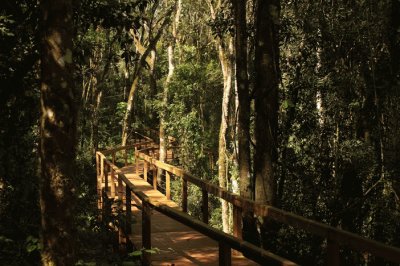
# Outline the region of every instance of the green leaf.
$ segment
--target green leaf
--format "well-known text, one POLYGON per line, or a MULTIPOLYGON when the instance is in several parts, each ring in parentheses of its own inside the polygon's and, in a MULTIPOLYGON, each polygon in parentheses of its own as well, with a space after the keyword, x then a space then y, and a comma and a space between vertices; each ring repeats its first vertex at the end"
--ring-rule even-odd
POLYGON ((287 108, 291 107, 289 108, 294 107, 294 105, 292 101, 288 99, 287 99, 283 101, 282 104, 282 108, 285 109, 289 109, 287 108))
POLYGON ((138 251, 134 251, 130 253, 129 252, 129 256, 135 256, 135 257, 143 255, 142 254, 142 250, 136 250, 138 251))
POLYGON ((159 251, 159 249, 155 248, 151 249, 149 249, 143 250, 146 252, 152 254, 157 254, 159 251))

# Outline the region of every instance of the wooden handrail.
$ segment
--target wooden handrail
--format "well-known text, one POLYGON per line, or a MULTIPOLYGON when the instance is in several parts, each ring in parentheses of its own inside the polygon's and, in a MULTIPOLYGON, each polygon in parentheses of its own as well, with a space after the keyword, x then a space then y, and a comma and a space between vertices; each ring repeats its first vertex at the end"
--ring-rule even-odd
POLYGON ((205 181, 192 175, 186 171, 182 169, 166 163, 157 160, 143 153, 139 150, 136 155, 138 158, 150 163, 161 169, 171 173, 186 180, 213 195, 223 199, 231 203, 236 207, 244 210, 252 212, 256 215, 262 217, 267 217, 284 224, 292 226, 301 229, 318 236, 328 239, 328 242, 338 243, 340 245, 349 247, 354 250, 362 252, 369 252, 374 255, 400 264, 400 248, 390 246, 377 241, 366 238, 353 233, 332 227, 277 208, 269 205, 257 203, 230 192, 223 188, 205 181))
MULTIPOLYGON (((168 175, 172 174, 182 179, 184 192, 187 194, 187 184, 188 182, 199 187, 202 191, 203 205, 203 209, 207 208, 207 214, 203 213, 203 222, 198 221, 183 213, 171 208, 150 200, 141 192, 136 190, 133 185, 112 162, 108 161, 103 152, 96 153, 96 161, 100 167, 97 171, 100 176, 104 175, 103 165, 108 165, 126 185, 130 187, 133 193, 157 210, 174 219, 185 221, 186 225, 191 226, 200 232, 207 231, 210 235, 205 234, 212 238, 216 236, 221 237, 224 244, 229 243, 230 246, 248 254, 253 254, 247 250, 237 248, 238 243, 243 243, 244 241, 229 235, 238 242, 230 243, 230 240, 220 235, 221 231, 215 232, 208 227, 208 201, 208 193, 223 199, 233 204, 234 208, 234 221, 240 225, 233 230, 240 230, 234 234, 241 237, 241 232, 240 219, 242 210, 253 212, 256 216, 267 217, 284 224, 298 228, 327 239, 328 258, 338 261, 339 255, 339 246, 346 246, 354 250, 362 252, 368 252, 374 255, 388 260, 393 262, 400 263, 400 249, 339 229, 300 216, 268 205, 257 203, 230 192, 223 188, 205 181, 192 175, 188 172, 182 169, 155 159, 143 152, 152 148, 147 148, 143 150, 138 150, 139 144, 134 144, 128 146, 112 149, 112 152, 123 150, 132 149, 136 147, 135 152, 136 161, 143 160, 145 165, 144 168, 144 178, 147 178, 147 164, 156 166, 154 167, 164 170, 168 175)), ((183 195, 182 209, 186 212, 187 204, 187 196, 183 195)), ((258 262, 258 259, 248 257, 258 262)), ((110 154, 107 149, 106 154, 110 154)), ((166 194, 170 194, 169 190, 166 194)))

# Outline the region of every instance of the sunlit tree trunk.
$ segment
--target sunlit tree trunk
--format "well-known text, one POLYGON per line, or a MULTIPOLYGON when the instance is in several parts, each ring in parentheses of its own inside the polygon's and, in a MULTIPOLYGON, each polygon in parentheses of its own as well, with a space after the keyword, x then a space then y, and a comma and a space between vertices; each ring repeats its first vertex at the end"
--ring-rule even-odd
MULTIPOLYGON (((222 36, 216 38, 217 44, 218 55, 223 75, 223 90, 222 109, 220 129, 219 133, 218 156, 218 179, 220 187, 227 188, 228 174, 228 166, 227 143, 226 137, 229 119, 229 100, 231 93, 232 86, 233 66, 232 57, 233 59, 233 41, 231 37, 220 37, 222 36)), ((223 230, 225 232, 230 232, 229 219, 229 205, 225 200, 221 200, 221 211, 223 230)), ((210 9, 211 18, 216 20, 216 10, 222 7, 222 0, 216 1, 216 7, 214 6, 212 1, 208 0, 207 3, 210 9)))
POLYGON ((75 200, 74 191, 74 181, 76 134, 76 113, 75 98, 76 94, 73 82, 72 40, 73 30, 72 20, 73 16, 72 1, 68 0, 41 0, 42 21, 41 74, 41 108, 40 131, 40 152, 41 170, 40 193, 41 219, 42 229, 41 233, 43 246, 41 252, 43 265, 75 265, 75 233, 73 221, 75 200))
MULTIPOLYGON (((219 135, 218 158, 218 175, 219 187, 227 188, 228 173, 227 170, 227 158, 228 160, 227 151, 226 134, 227 134, 229 110, 229 99, 231 94, 232 84, 232 66, 231 59, 227 53, 222 46, 219 46, 219 56, 221 65, 223 72, 223 77, 224 83, 222 105, 222 111, 220 129, 219 135)), ((221 200, 222 217, 223 227, 224 232, 229 232, 229 208, 228 204, 225 200, 221 200)), ((229 48, 229 54, 231 54, 232 46, 232 41, 230 41, 229 48)))
MULTIPOLYGON (((168 103, 168 89, 169 85, 174 73, 175 65, 174 53, 177 40, 177 33, 179 25, 181 10, 181 0, 177 0, 175 17, 172 24, 172 39, 169 44, 167 49, 168 59, 168 72, 165 84, 164 83, 163 103, 165 107, 168 103)), ((167 152, 167 143, 168 139, 165 133, 165 115, 163 109, 160 114, 160 126, 159 141, 160 143, 159 160, 163 162, 166 160, 167 152)))

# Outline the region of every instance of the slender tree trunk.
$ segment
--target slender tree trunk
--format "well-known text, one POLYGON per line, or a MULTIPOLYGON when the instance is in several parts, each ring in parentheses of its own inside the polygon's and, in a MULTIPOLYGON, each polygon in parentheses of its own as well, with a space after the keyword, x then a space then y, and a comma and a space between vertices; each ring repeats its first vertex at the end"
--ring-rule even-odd
POLYGON ((102 90, 97 90, 96 88, 96 92, 94 96, 95 99, 95 103, 93 104, 92 117, 92 152, 93 156, 95 156, 97 149, 98 151, 99 141, 99 112, 101 103, 102 95, 102 90))
POLYGON ((76 94, 72 77, 73 70, 72 51, 72 43, 73 27, 72 23, 73 13, 72 0, 41 0, 43 34, 42 39, 41 72, 41 98, 40 143, 41 176, 40 189, 41 220, 42 230, 41 234, 43 246, 41 252, 43 265, 75 265, 75 247, 74 243, 75 233, 73 222, 75 201, 73 180, 74 176, 76 148, 76 118, 77 110, 74 102, 76 94))
MULTIPOLYGON (((224 86, 222 104, 222 110, 220 130, 219 136, 218 159, 218 174, 219 186, 227 189, 227 148, 226 137, 228 125, 229 117, 229 99, 231 94, 232 84, 232 52, 233 46, 231 38, 229 41, 229 46, 227 50, 223 48, 222 44, 218 44, 219 50, 219 57, 222 69, 223 75, 223 82, 224 86)), ((229 205, 225 200, 221 200, 221 205, 223 228, 224 232, 230 232, 229 223, 229 205)))
MULTIPOLYGON (((229 99, 231 94, 233 67, 232 61, 233 51, 232 37, 226 37, 227 41, 221 37, 217 37, 217 44, 218 54, 221 65, 223 76, 223 89, 222 110, 219 136, 218 155, 218 179, 220 187, 227 188, 228 173, 227 168, 228 162, 226 137, 229 118, 229 99)), ((225 200, 221 200, 221 212, 223 228, 224 232, 230 232, 229 221, 229 205, 225 200)), ((216 20, 216 12, 212 0, 207 0, 207 3, 210 9, 210 12, 212 19, 216 20)), ((222 1, 218 0, 216 3, 217 10, 221 7, 222 1)))
MULTIPOLYGON (((175 66, 175 62, 174 53, 177 40, 177 33, 179 25, 181 9, 181 0, 177 0, 175 17, 172 24, 172 40, 168 46, 167 50, 168 58, 168 74, 164 85, 163 100, 164 107, 168 104, 168 95, 169 85, 174 73, 175 66)), ((167 143, 168 139, 165 133, 165 115, 163 109, 160 114, 160 128, 159 139, 160 141, 159 160, 163 162, 166 160, 167 152, 167 143)))
POLYGON ((134 79, 132 83, 128 97, 127 106, 124 117, 123 122, 122 137, 122 141, 121 145, 124 146, 127 144, 128 136, 130 128, 131 119, 133 106, 134 100, 135 95, 137 90, 139 78, 139 73, 137 73, 134 77, 134 79))

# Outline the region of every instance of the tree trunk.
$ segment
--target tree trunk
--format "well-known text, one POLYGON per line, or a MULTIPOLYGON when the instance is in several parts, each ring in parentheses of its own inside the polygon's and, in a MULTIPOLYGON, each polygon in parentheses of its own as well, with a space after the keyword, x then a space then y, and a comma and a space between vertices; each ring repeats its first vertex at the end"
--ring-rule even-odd
POLYGON ((240 184, 240 195, 251 200, 252 192, 250 178, 250 107, 249 88, 247 70, 247 43, 246 20, 246 0, 238 0, 233 2, 233 6, 235 15, 235 27, 236 31, 235 40, 235 49, 236 79, 238 91, 238 160, 240 184))
MULTIPOLYGON (((227 157, 227 148, 226 139, 229 117, 229 99, 231 94, 232 80, 232 72, 233 66, 232 61, 233 47, 232 38, 227 37, 227 41, 222 38, 224 37, 217 37, 217 49, 223 75, 223 89, 222 110, 219 136, 218 155, 218 179, 220 187, 227 188, 227 164, 228 166, 227 157)), ((229 221, 229 205, 225 200, 221 200, 221 212, 223 228, 223 232, 230 232, 229 221)), ((210 9, 211 19, 216 20, 216 11, 211 0, 207 0, 207 3, 210 9)), ((217 0, 217 10, 221 7, 222 2, 217 0)))
POLYGON ((276 183, 274 170, 277 159, 277 138, 278 116, 278 100, 279 66, 278 28, 279 19, 279 0, 259 0, 256 13, 255 68, 256 73, 255 82, 255 109, 256 113, 255 132, 255 137, 256 143, 254 168, 255 174, 255 201, 275 205, 276 183))
MULTIPOLYGON (((229 106, 229 99, 231 94, 232 80, 232 46, 232 41, 230 38, 228 51, 225 50, 222 45, 218 45, 219 49, 219 57, 222 69, 223 75, 223 80, 224 88, 223 92, 222 109, 221 122, 219 136, 218 159, 218 178, 220 187, 227 188, 227 152, 226 135, 228 126, 229 106)), ((229 232, 229 208, 228 204, 225 200, 221 200, 221 205, 223 228, 224 232, 229 232)))
MULTIPOLYGON (((165 107, 168 103, 168 87, 173 76, 175 67, 175 62, 174 55, 175 47, 177 40, 177 31, 178 29, 181 10, 181 0, 177 0, 175 17, 172 26, 172 39, 167 49, 168 59, 168 72, 165 84, 164 83, 163 102, 165 107)), ((159 139, 160 141, 159 160, 163 162, 166 160, 167 152, 167 137, 165 133, 165 117, 164 110, 161 110, 160 117, 160 128, 159 139)))
POLYGON ((73 27, 72 23, 73 13, 72 0, 42 0, 41 4, 42 16, 42 27, 41 82, 40 156, 41 164, 40 198, 42 231, 41 233, 43 246, 41 252, 43 265, 75 265, 75 251, 74 246, 75 232, 73 223, 75 199, 73 179, 74 181, 76 134, 76 107, 74 102, 76 94, 73 82, 72 41, 73 27))
MULTIPOLYGON (((246 13, 246 0, 233 0, 232 2, 235 20, 235 53, 237 100, 238 113, 237 128, 238 150, 238 160, 240 195, 248 199, 252 199, 254 194, 251 178, 250 140, 250 107, 249 84, 247 64, 248 64, 247 53, 247 36, 246 13)), ((253 214, 243 209, 243 228, 242 235, 243 239, 250 241, 255 241, 257 233, 253 214)))
POLYGON ((126 109, 123 121, 122 136, 122 141, 121 146, 125 146, 127 143, 130 127, 132 112, 134 100, 134 96, 135 96, 138 84, 140 70, 135 73, 137 73, 134 77, 134 79, 132 83, 128 97, 127 105, 127 109, 126 109))

